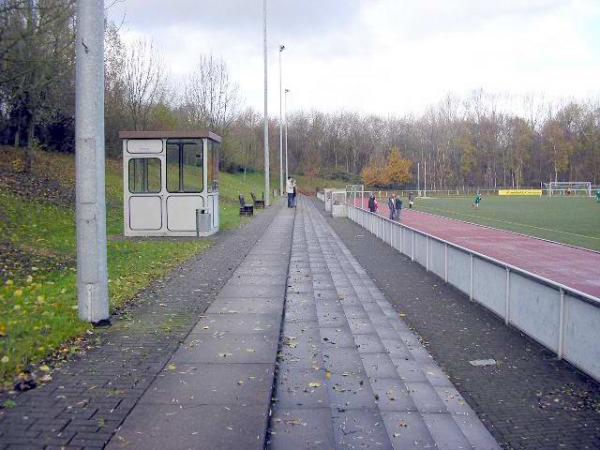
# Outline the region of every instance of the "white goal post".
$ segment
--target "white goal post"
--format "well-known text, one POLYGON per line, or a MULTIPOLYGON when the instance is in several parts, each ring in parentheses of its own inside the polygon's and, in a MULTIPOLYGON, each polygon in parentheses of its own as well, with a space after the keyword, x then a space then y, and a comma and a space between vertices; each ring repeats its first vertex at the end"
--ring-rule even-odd
POLYGON ((585 196, 592 197, 592 182, 553 182, 548 182, 548 196, 585 196))

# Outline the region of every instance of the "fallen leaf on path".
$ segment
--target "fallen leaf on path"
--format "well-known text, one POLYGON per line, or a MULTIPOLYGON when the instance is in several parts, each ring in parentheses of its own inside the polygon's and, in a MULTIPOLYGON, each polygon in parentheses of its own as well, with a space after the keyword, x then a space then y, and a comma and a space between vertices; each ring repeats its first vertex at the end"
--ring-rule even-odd
POLYGON ((284 419, 284 423, 288 424, 289 425, 299 425, 303 426, 307 425, 299 419, 284 419))

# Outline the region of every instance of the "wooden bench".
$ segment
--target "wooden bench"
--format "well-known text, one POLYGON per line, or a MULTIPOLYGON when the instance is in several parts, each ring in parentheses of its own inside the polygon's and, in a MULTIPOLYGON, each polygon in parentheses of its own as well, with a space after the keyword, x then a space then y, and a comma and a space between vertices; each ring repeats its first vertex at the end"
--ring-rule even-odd
POLYGON ((246 204, 245 200, 243 195, 239 195, 240 209, 240 216, 252 216, 254 212, 254 206, 251 204, 246 204))
POLYGON ((254 206, 256 208, 265 208, 264 192, 263 194, 263 198, 261 199, 257 199, 255 193, 253 192, 251 192, 251 196, 253 200, 254 206))

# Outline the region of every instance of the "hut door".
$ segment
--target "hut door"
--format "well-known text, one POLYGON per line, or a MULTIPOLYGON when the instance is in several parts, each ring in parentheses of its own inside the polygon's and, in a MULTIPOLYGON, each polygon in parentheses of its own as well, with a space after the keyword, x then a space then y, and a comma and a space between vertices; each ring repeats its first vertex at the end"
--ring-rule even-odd
POLYGON ((127 170, 128 202, 127 206, 128 210, 129 228, 134 231, 156 231, 162 229, 162 206, 161 183, 161 159, 157 157, 134 157, 127 160, 127 170))
POLYGON ((204 188, 204 150, 202 140, 168 139, 166 148, 167 190, 166 206, 167 212, 167 227, 169 231, 186 232, 194 232, 196 228, 196 210, 206 206, 202 195, 204 188))

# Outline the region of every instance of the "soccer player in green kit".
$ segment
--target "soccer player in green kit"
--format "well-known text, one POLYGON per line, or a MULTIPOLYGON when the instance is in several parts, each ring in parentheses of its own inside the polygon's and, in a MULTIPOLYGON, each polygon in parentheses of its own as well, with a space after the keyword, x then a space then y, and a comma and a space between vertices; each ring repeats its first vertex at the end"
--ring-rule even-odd
POLYGON ((472 205, 473 207, 478 208, 482 198, 481 194, 478 192, 476 196, 472 205))
POLYGON ((600 203, 600 189, 598 189, 596 193, 596 199, 597 203, 600 203))

